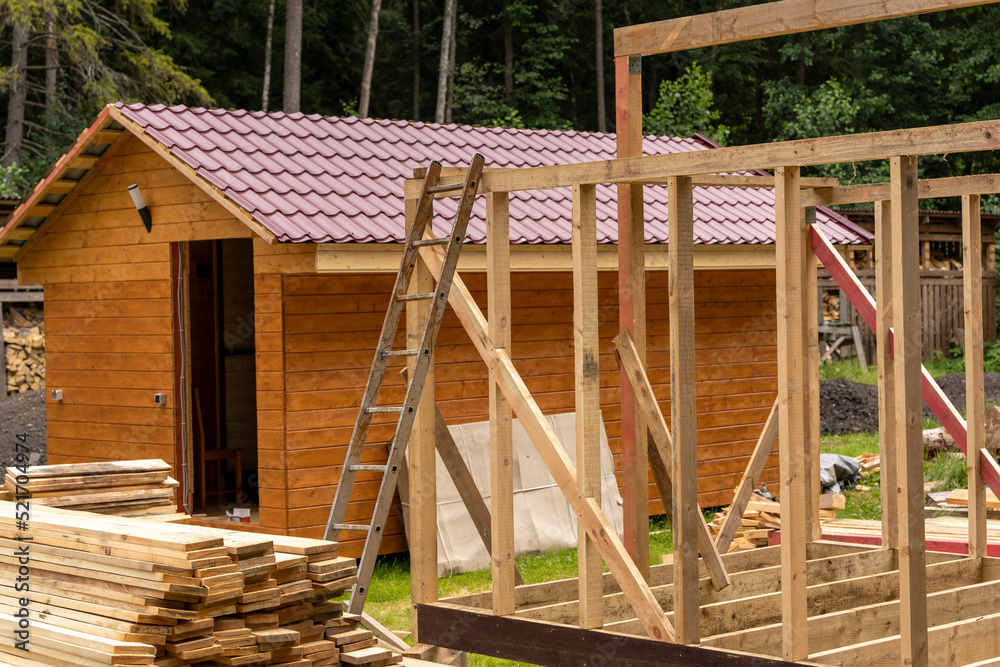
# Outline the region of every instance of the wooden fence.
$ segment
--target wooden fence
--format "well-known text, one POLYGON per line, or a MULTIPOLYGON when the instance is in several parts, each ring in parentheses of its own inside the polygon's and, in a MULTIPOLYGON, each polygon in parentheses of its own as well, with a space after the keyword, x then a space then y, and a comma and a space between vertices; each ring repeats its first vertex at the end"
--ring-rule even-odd
MULTIPOLYGON (((932 359, 936 351, 945 354, 963 340, 963 272, 959 270, 938 270, 920 269, 920 288, 922 312, 922 356, 924 360, 932 359)), ((992 342, 997 340, 995 270, 983 271, 983 320, 984 340, 992 342)), ((839 301, 840 307, 840 320, 858 325, 867 360, 875 359, 875 335, 865 323, 846 297, 841 292, 839 301)), ((818 281, 820 310, 818 316, 823 321, 823 294, 830 291, 839 292, 839 288, 828 272, 820 269, 818 281)), ((877 300, 874 269, 855 271, 860 281, 877 300)))

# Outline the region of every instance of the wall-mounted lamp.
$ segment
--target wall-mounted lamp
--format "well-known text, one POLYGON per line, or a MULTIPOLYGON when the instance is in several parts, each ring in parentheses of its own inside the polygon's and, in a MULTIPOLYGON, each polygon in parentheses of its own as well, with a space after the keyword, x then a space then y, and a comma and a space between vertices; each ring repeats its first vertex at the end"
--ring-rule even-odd
POLYGON ((128 191, 139 214, 147 232, 151 232, 152 218, 148 207, 137 184, 128 185, 128 191))

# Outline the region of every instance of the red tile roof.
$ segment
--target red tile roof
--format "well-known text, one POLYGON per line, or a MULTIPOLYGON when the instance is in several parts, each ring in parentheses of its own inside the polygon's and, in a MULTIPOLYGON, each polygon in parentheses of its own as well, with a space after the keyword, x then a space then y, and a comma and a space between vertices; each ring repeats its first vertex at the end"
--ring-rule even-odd
MULTIPOLYGON (((322 116, 119 104, 122 113, 246 210, 283 242, 400 242, 404 227, 403 180, 435 158, 446 166, 466 166, 475 151, 486 156, 486 166, 504 168, 554 165, 615 158, 615 135, 569 131, 522 130, 322 116)), ((695 188, 695 242, 705 244, 768 244, 774 242, 774 201, 771 189, 699 187, 695 188)), ((571 192, 567 189, 512 193, 510 206, 512 243, 570 243, 571 192)), ((668 236, 666 187, 645 187, 646 242, 665 243, 668 236)), ((836 244, 868 243, 870 234, 832 211, 820 208, 816 216, 823 231, 836 244)), ((598 242, 613 243, 617 240, 615 187, 597 187, 598 242)), ((644 143, 647 155, 710 149, 712 145, 701 138, 647 137, 644 143)), ((473 243, 485 242, 484 202, 479 198, 467 237, 473 243)), ((442 215, 454 215, 454 200, 444 200, 438 209, 442 215)))

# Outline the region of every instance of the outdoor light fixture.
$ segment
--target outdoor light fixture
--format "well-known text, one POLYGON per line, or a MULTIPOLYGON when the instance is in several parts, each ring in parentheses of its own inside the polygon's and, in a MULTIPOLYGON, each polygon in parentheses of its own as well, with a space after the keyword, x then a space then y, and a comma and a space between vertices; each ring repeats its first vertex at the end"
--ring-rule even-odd
POLYGON ((137 184, 128 185, 128 191, 141 218, 147 232, 151 232, 152 218, 148 207, 137 184))

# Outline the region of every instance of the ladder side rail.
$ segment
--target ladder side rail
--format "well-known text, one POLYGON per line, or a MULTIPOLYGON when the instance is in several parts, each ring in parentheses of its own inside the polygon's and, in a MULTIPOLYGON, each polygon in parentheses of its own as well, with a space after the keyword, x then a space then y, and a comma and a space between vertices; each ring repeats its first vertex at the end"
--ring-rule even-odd
POLYGON ((370 529, 367 533, 361 560, 358 567, 357 581, 348 606, 350 613, 360 613, 364 606, 380 543, 398 478, 399 470, 412 428, 416 407, 419 402, 430 364, 431 354, 447 304, 448 296, 474 203, 484 162, 483 155, 475 154, 468 173, 459 208, 446 251, 446 258, 438 278, 435 297, 432 302, 409 383, 401 417, 389 451, 386 469, 381 482, 370 529))
POLYGON ((400 265, 371 368, 339 479, 323 539, 337 541, 341 532, 332 527, 344 522, 356 473, 350 466, 360 461, 373 415, 366 409, 376 403, 388 362, 385 352, 394 340, 405 302, 398 300, 395 296, 406 292, 410 282, 419 250, 412 246, 411 240, 422 236, 432 215, 433 198, 427 190, 437 183, 441 168, 440 163, 433 161, 430 166, 425 177, 413 224, 406 240, 403 259, 400 265))

